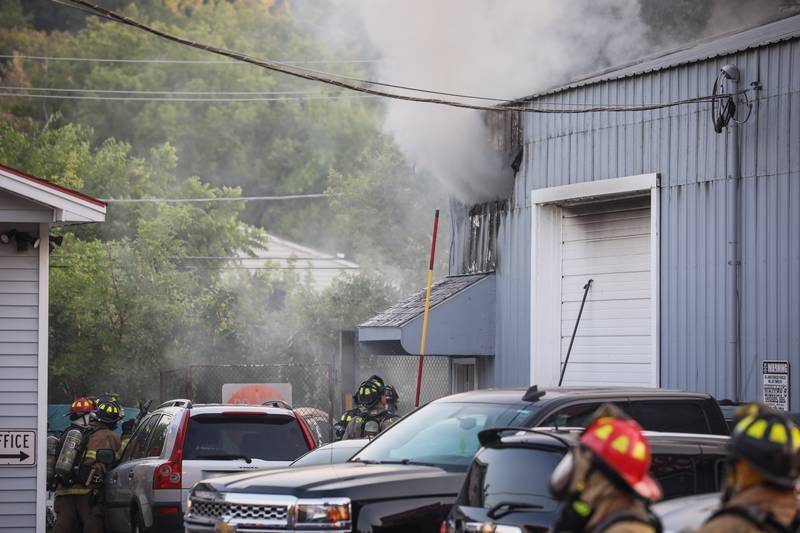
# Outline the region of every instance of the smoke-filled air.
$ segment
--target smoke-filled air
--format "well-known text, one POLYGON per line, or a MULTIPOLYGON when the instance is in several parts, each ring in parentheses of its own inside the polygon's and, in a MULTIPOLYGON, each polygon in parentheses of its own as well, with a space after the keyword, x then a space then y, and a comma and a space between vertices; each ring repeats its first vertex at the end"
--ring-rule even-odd
MULTIPOLYGON (((712 2, 645 0, 444 0, 366 1, 350 0, 345 4, 363 20, 367 35, 382 58, 377 71, 379 80, 452 93, 504 99, 516 99, 602 69, 706 35, 717 34, 780 15, 787 7, 785 2, 719 0, 712 2)), ((389 103, 384 126, 409 158, 443 182, 451 194, 469 204, 506 196, 514 178, 507 157, 493 151, 482 112, 394 101, 389 103)), ((498 102, 445 97, 487 106, 498 102)))

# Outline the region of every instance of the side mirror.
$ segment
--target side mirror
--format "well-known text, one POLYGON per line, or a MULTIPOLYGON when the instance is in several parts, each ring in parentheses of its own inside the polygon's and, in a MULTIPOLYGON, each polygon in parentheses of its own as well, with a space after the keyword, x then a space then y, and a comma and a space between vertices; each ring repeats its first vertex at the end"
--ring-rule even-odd
POLYGON ((96 452, 96 462, 109 466, 113 464, 116 458, 113 449, 98 449, 96 452))

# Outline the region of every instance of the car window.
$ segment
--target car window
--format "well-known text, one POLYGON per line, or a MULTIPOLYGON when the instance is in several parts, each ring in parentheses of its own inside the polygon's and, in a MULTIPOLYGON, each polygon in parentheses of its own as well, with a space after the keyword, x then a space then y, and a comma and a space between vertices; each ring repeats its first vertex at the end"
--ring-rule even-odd
POLYGON ((538 425, 542 426, 577 427, 586 427, 594 414, 600 406, 600 403, 586 403, 584 404, 571 405, 560 409, 556 412, 546 418, 543 422, 538 425))
POLYGON ((708 422, 702 409, 696 402, 682 401, 651 401, 643 400, 633 402, 633 416, 644 429, 652 431, 706 434, 710 433, 708 422))
POLYGON ((155 425, 149 442, 147 446, 146 457, 158 457, 161 455, 168 431, 173 418, 169 415, 164 415, 155 425))
POLYGON ((344 446, 330 447, 326 446, 311 451, 302 456, 291 464, 291 466, 303 466, 327 464, 335 464, 344 463, 361 448, 358 446, 344 446))
POLYGON ((408 415, 380 435, 352 459, 371 462, 416 462, 431 463, 441 467, 464 471, 479 448, 478 434, 481 430, 492 427, 523 426, 531 419, 531 412, 521 405, 444 402, 431 404, 408 415))
POLYGON ((546 510, 554 509, 558 504, 549 495, 548 481, 553 470, 563 457, 562 451, 532 449, 528 448, 486 448, 481 451, 472 462, 458 502, 468 506, 490 508, 501 503, 520 503, 541 506, 546 510))
POLYGON ((153 428, 161 416, 160 414, 154 414, 145 420, 134 433, 126 448, 123 458, 124 461, 139 459, 145 457, 145 448, 152 432, 153 428))
POLYGON ((650 473, 661 485, 664 500, 678 497, 692 495, 700 492, 698 484, 702 474, 699 469, 699 464, 695 458, 689 455, 667 454, 653 454, 652 459, 650 473))
POLYGON ((276 416, 245 414, 202 414, 190 417, 183 452, 183 460, 224 460, 243 456, 248 458, 272 461, 292 461, 310 449, 296 418, 288 416, 276 416))

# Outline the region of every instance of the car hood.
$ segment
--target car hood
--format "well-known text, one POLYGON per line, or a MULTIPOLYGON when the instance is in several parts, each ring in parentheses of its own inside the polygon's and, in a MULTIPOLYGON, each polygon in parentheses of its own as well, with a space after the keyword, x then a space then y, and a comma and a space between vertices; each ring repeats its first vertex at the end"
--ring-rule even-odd
POLYGON ((311 498, 338 496, 346 496, 355 501, 362 501, 379 499, 444 495, 456 495, 466 474, 449 472, 437 467, 410 465, 389 465, 354 463, 341 464, 289 468, 225 476, 203 481, 204 488, 225 493, 237 493, 283 495, 311 498))

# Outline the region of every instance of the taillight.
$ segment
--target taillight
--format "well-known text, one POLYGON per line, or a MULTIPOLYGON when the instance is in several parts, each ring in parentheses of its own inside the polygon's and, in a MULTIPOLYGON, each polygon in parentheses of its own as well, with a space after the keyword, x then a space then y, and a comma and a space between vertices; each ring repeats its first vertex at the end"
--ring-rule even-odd
POLYGON ((181 510, 176 506, 166 506, 162 507, 154 507, 154 513, 162 515, 171 515, 178 514, 181 510))
POLYGON ((153 489, 181 489, 182 475, 182 453, 190 414, 187 409, 183 414, 172 451, 169 458, 169 461, 158 466, 155 471, 153 477, 153 489))
POLYGON ((181 487, 182 474, 180 461, 176 462, 170 462, 159 465, 154 472, 153 483, 153 489, 180 489, 181 487))

